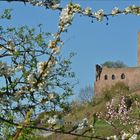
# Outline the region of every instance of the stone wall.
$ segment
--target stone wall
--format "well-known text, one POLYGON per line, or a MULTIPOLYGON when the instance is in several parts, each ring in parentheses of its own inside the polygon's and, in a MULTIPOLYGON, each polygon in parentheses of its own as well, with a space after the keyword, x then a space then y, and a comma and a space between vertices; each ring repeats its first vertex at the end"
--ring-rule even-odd
POLYGON ((104 88, 110 87, 118 82, 124 82, 127 86, 128 84, 129 88, 132 88, 136 86, 140 85, 140 32, 138 32, 138 43, 137 60, 137 65, 138 65, 137 67, 121 68, 108 68, 104 67, 103 66, 102 71, 100 75, 100 79, 96 79, 98 80, 94 82, 94 95, 96 95, 96 96, 101 94, 104 88))
POLYGON ((101 78, 96 81, 95 80, 94 87, 94 94, 96 95, 101 94, 103 89, 107 87, 110 87, 118 82, 123 82, 131 88, 134 88, 132 87, 140 85, 140 67, 136 67, 122 68, 108 68, 104 67, 102 70, 100 77, 101 78))
POLYGON ((138 46, 137 57, 138 61, 137 59, 138 63, 137 61, 138 64, 138 67, 140 67, 140 32, 138 32, 138 46))

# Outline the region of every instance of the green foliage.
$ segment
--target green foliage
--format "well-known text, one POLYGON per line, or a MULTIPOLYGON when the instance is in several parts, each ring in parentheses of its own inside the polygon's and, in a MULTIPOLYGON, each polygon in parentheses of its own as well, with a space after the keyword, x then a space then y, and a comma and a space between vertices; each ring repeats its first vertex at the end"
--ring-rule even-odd
POLYGON ((104 98, 106 101, 110 101, 112 99, 112 95, 108 92, 110 91, 105 91, 104 98))
POLYGON ((12 9, 5 9, 3 13, 2 14, 1 16, 0 14, 0 19, 9 19, 7 20, 11 19, 11 13, 12 9))
POLYGON ((114 61, 106 61, 106 62, 102 64, 101 63, 102 67, 113 68, 124 68, 128 66, 126 65, 121 61, 117 60, 119 61, 112 62, 114 61))
MULTIPOLYGON (((14 122, 19 123, 18 128, 24 130, 21 134, 20 139, 23 140, 27 138, 31 131, 27 128, 25 129, 24 125, 35 125, 35 121, 39 114, 39 112, 50 112, 47 119, 55 114, 57 114, 60 110, 66 112, 69 108, 69 103, 68 98, 73 94, 73 90, 75 83, 75 74, 72 70, 71 65, 71 60, 75 53, 70 53, 70 55, 66 58, 60 55, 58 50, 56 53, 56 50, 61 46, 55 46, 51 47, 50 44, 52 45, 49 41, 53 39, 52 33, 44 32, 41 25, 36 28, 38 29, 30 28, 27 26, 23 26, 18 28, 12 27, 5 28, 1 26, 0 30, 1 34, 0 43, 0 54, 3 61, 0 61, 0 77, 3 82, 0 88, 0 107, 1 117, 9 121, 10 125, 6 123, 0 121, 1 128, 0 133, 3 137, 8 139, 13 136, 16 131, 16 127, 14 126, 14 122), (29 112, 32 110, 32 113, 29 112)), ((10 10, 6 9, 1 17, 1 18, 11 19, 10 10)), ((54 41, 55 45, 59 44, 60 39, 57 39, 54 41)), ((47 121, 43 124, 47 126, 47 121)))
POLYGON ((104 137, 111 136, 109 135, 114 135, 115 133, 115 129, 112 128, 114 127, 112 127, 107 123, 103 120, 99 120, 99 118, 95 125, 95 131, 96 129, 95 134, 98 135, 102 135, 104 137))
MULTIPOLYGON (((139 117, 140 113, 139 108, 135 103, 135 101, 138 101, 139 103, 140 96, 135 94, 132 93, 134 92, 129 91, 129 89, 125 84, 121 83, 118 83, 111 88, 107 89, 110 93, 112 95, 110 100, 107 100, 103 97, 99 99, 98 98, 98 103, 93 106, 90 103, 88 106, 82 105, 78 107, 79 109, 75 108, 77 107, 73 108, 73 109, 67 120, 72 121, 76 121, 83 117, 86 117, 85 113, 87 110, 93 114, 89 116, 89 121, 92 122, 93 122, 94 129, 95 131, 94 136, 100 136, 104 137, 116 135, 120 135, 118 134, 123 131, 128 132, 126 131, 132 132, 133 130, 133 129, 132 125, 128 123, 124 126, 123 124, 123 120, 120 124, 119 119, 117 120, 114 119, 112 124, 106 119, 107 120, 100 118, 102 119, 97 118, 96 113, 99 112, 103 113, 103 117, 105 113, 106 115, 106 103, 110 101, 112 99, 114 99, 114 102, 113 107, 117 109, 118 105, 119 107, 121 97, 124 96, 125 96, 125 104, 128 108, 128 110, 130 109, 129 115, 130 119, 131 121, 131 119, 139 122, 139 117), (130 102, 131 100, 131 110, 130 107, 129 100, 130 102), (121 94, 118 93, 120 92, 121 94), (74 116, 75 114, 75 118, 74 116)), ((78 140, 81 140, 79 139, 81 138, 77 137, 78 140)))
MULTIPOLYGON (((56 34, 46 33, 42 32, 42 30, 38 30, 41 32, 36 32, 35 28, 30 28, 26 26, 21 27, 17 29, 11 27, 6 29, 1 26, 0 30, 1 34, 0 42, 1 56, 5 62, 0 61, 0 76, 4 82, 0 90, 1 95, 0 98, 0 105, 1 117, 4 122, 0 122, 1 126, 0 133, 4 138, 9 139, 13 136, 18 136, 16 132, 16 128, 13 126, 18 124, 17 131, 22 130, 20 134, 19 140, 31 139, 34 137, 30 137, 32 130, 28 129, 28 125, 36 125, 35 121, 40 112, 47 112, 48 114, 45 119, 43 126, 49 128, 53 129, 57 128, 56 122, 56 118, 55 114, 65 111, 69 109, 69 105, 67 100, 69 96, 73 95, 73 89, 74 85, 69 79, 74 78, 75 76, 70 67, 71 62, 69 58, 67 59, 65 58, 59 59, 59 55, 63 42, 60 37, 61 33, 66 32, 68 26, 72 25, 73 18, 75 14, 79 14, 93 18, 94 18, 98 21, 102 21, 105 16, 108 21, 108 16, 114 16, 120 14, 133 14, 140 15, 140 10, 139 6, 132 6, 126 7, 123 11, 116 8, 112 10, 111 14, 105 14, 102 9, 96 12, 92 12, 91 8, 87 8, 83 9, 79 4, 75 4, 71 2, 64 8, 59 7, 60 0, 48 0, 44 1, 32 0, 28 1, 24 0, 14 0, 26 3, 27 2, 35 6, 44 6, 47 8, 56 9, 61 11, 58 30, 56 34), (40 61, 43 59, 43 62, 40 61), (49 120, 48 122, 45 120, 49 120), (9 126, 6 124, 10 124, 9 126)), ((105 98, 107 101, 114 97, 125 93, 129 89, 121 84, 116 85, 110 89, 105 90, 105 98)), ((110 63, 110 62, 102 65, 108 65, 108 67, 120 68, 125 66, 122 62, 110 63)), ((0 19, 11 19, 10 11, 6 9, 0 19)), ((93 127, 98 126, 105 126, 104 122, 96 121, 96 116, 94 116, 93 123, 93 127)), ((75 128, 79 127, 79 124, 84 128, 85 121, 78 124, 75 128)), ((64 129, 59 127, 59 133, 64 131, 64 129)), ((85 90, 81 90, 81 92, 87 92, 91 91, 87 89, 85 90)), ((85 110, 87 116, 90 117, 92 113, 88 113, 85 110)), ((97 109, 101 108, 103 104, 100 103, 97 109)), ((129 107, 129 97, 127 100, 127 104, 129 107)), ((86 127, 88 126, 88 122, 85 117, 86 122, 86 127)), ((90 102, 88 97, 85 102, 90 102)), ((72 129, 69 133, 74 134, 72 129)), ((61 119, 61 115, 57 118, 57 119, 61 119)), ((8 2, 12 2, 12 0, 7 0, 8 2)), ((87 132, 85 132, 80 135, 83 135, 87 132)), ((102 132, 101 134, 106 137, 102 132)), ((40 25, 38 29, 41 29, 40 25)), ((82 111, 79 108, 78 111, 82 111)), ((81 113, 78 117, 81 117, 81 113)), ((87 109, 83 107, 82 109, 87 109)))
POLYGON ((34 134, 32 129, 25 128, 22 132, 18 139, 16 140, 34 140, 36 136, 34 135, 36 134, 34 134))
POLYGON ((106 101, 110 101, 113 97, 118 96, 125 95, 129 95, 130 91, 129 92, 129 87, 123 82, 117 82, 116 84, 110 87, 107 87, 103 89, 102 94, 104 98, 106 101))

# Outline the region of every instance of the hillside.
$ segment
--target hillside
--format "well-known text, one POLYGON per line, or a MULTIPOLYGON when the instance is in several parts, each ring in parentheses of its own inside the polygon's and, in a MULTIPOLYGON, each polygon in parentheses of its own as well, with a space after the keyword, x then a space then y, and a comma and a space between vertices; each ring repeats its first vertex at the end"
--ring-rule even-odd
MULTIPOLYGON (((135 103, 136 99, 139 103, 140 99, 140 88, 137 88, 139 87, 130 90, 128 87, 121 83, 118 83, 110 89, 105 89, 103 95, 99 97, 94 97, 93 102, 92 102, 89 104, 79 104, 73 103, 72 105, 71 112, 65 116, 65 125, 66 123, 67 127, 71 127, 77 122, 78 122, 84 118, 87 118, 92 125, 93 117, 93 115, 98 112, 102 112, 102 114, 106 114, 107 110, 107 102, 111 102, 113 98, 114 102, 113 106, 117 108, 120 100, 122 97, 123 96, 127 97, 131 103, 131 107, 130 107, 128 103, 129 108, 131 108, 132 108, 129 114, 129 117, 132 118, 139 119, 140 112, 140 108, 135 105, 135 103)), ((124 125, 122 125, 119 121, 115 121, 114 124, 114 126, 112 126, 107 123, 102 119, 98 119, 94 125, 95 131, 94 135, 97 136, 101 136, 105 138, 109 136, 112 136, 117 134, 121 131, 124 130, 124 125)), ((47 137, 41 138, 43 140, 86 140, 86 138, 79 137, 68 135, 58 134, 54 134, 47 137)), ((125 130, 132 132, 131 124, 127 123, 125 126, 125 130)))

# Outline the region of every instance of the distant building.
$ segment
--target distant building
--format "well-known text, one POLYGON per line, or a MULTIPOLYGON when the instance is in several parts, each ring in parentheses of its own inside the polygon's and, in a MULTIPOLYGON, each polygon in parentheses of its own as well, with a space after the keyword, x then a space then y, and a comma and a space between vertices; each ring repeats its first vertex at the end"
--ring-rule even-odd
MULTIPOLYGON (((137 67, 118 68, 112 68, 102 67, 98 65, 96 65, 96 81, 94 83, 94 95, 97 96, 95 95, 100 95, 102 93, 103 89, 107 88, 105 87, 110 87, 118 82, 123 82, 127 85, 128 85, 130 89, 134 87, 140 86, 140 32, 138 32, 138 46, 137 63, 137 67)), ((127 56, 130 57, 132 56, 127 56)))

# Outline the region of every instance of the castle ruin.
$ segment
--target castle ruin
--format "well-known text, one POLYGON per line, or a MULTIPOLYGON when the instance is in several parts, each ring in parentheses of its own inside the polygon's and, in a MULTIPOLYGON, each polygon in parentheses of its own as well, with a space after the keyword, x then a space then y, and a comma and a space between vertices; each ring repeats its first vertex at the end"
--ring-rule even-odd
POLYGON ((105 89, 107 87, 111 87, 111 86, 116 84, 118 82, 123 82, 128 86, 130 87, 128 88, 132 88, 135 87, 140 86, 140 32, 138 32, 138 49, 137 53, 138 51, 137 57, 138 61, 137 59, 137 67, 133 67, 119 68, 112 68, 102 67, 98 65, 96 65, 96 81, 94 83, 94 95, 96 96, 101 94, 104 88, 105 89))

